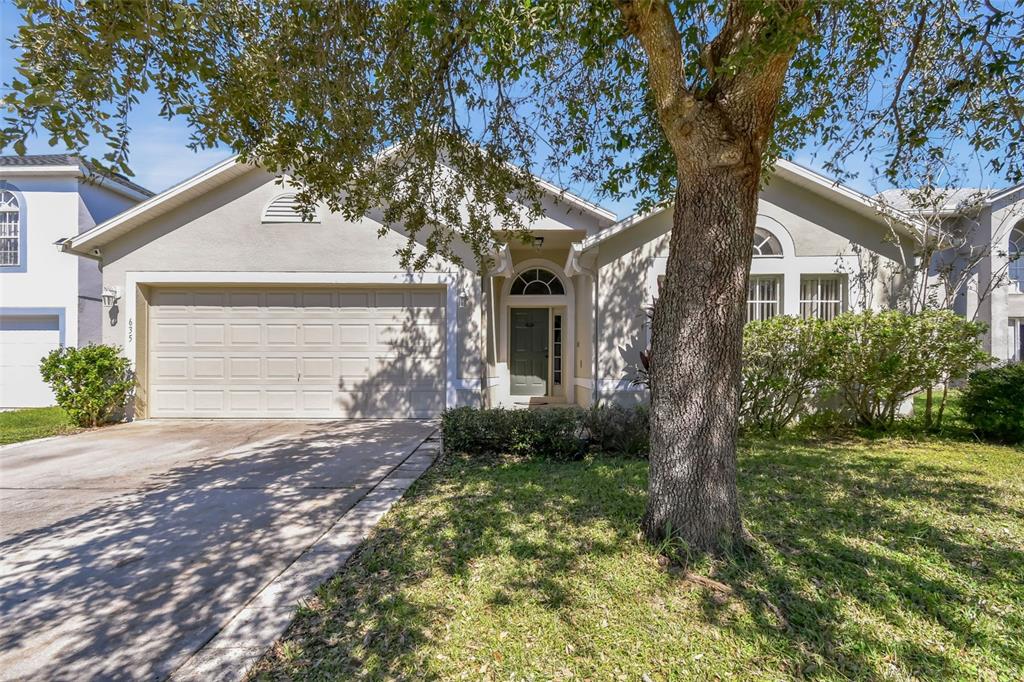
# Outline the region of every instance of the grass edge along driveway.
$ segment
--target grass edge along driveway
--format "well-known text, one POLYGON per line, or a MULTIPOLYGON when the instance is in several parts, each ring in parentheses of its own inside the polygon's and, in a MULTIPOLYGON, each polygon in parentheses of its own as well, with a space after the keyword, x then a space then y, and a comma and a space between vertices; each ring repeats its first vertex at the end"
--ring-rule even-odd
POLYGON ((358 555, 303 608, 289 630, 250 674, 257 679, 284 678, 548 679, 783 679, 1013 679, 1024 665, 1024 453, 1024 449, 953 442, 914 443, 888 440, 826 444, 759 442, 746 443, 739 459, 745 520, 758 541, 754 549, 720 561, 704 560, 686 570, 670 566, 636 534, 645 496, 646 461, 598 458, 576 463, 481 461, 452 457, 421 481, 378 527, 358 555))
POLYGON ((77 430, 70 422, 65 412, 59 407, 44 407, 42 408, 26 408, 0 412, 0 445, 12 444, 40 438, 71 433, 77 430))

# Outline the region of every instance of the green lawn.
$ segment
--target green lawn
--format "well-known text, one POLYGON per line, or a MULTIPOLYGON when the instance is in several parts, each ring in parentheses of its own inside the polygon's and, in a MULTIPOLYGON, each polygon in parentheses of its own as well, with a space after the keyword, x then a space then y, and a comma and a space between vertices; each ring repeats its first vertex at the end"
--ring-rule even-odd
POLYGON ((637 539, 637 522, 644 506, 646 465, 639 461, 599 459, 582 463, 510 462, 487 464, 454 457, 426 476, 384 520, 344 572, 322 588, 253 673, 256 677, 306 679, 563 679, 586 680, 788 679, 1019 680, 1024 656, 1024 449, 965 443, 910 443, 891 440, 823 445, 755 442, 745 445, 740 460, 746 522, 758 541, 754 550, 726 561, 701 561, 688 572, 663 565, 657 552, 637 539))
POLYGON ((29 408, 0 413, 0 445, 13 443, 71 432, 73 428, 63 410, 58 407, 48 407, 46 408, 29 408))

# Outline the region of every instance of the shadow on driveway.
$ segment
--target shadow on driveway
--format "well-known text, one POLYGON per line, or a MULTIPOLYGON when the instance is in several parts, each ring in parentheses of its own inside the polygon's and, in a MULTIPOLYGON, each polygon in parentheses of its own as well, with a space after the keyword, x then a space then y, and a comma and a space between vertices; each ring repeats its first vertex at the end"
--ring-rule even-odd
POLYGON ((122 460, 120 473, 116 460, 97 452, 97 470, 109 470, 92 478, 77 459, 84 456, 74 438, 38 444, 38 448, 69 447, 65 468, 59 455, 46 457, 32 478, 48 483, 31 490, 11 489, 31 475, 22 450, 2 463, 3 518, 15 520, 20 529, 12 531, 5 520, 0 551, 0 676, 5 679, 164 678, 206 642, 249 599, 278 574, 433 431, 432 423, 412 421, 294 423, 266 430, 270 437, 245 445, 245 436, 219 451, 195 440, 198 432, 236 429, 240 434, 267 426, 265 422, 169 423, 120 427, 119 439, 139 436, 138 465, 122 460), (19 503, 60 508, 63 500, 82 493, 102 495, 89 509, 31 527, 30 515, 17 514, 19 503), (147 470, 147 444, 173 465, 134 479, 129 469, 147 470), (172 444, 201 456, 189 462, 166 450, 172 444), (62 468, 77 472, 60 485, 62 468))

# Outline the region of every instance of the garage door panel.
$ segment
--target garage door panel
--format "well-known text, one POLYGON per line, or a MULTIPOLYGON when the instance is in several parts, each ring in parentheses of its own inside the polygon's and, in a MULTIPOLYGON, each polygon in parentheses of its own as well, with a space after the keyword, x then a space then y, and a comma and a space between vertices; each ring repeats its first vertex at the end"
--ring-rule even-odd
POLYGON ((333 346, 335 342, 334 339, 334 325, 329 324, 307 323, 302 325, 301 330, 302 341, 304 345, 315 346, 333 346))
POLYGON ((257 357, 229 357, 228 361, 229 371, 229 379, 234 380, 261 379, 261 358, 257 357))
POLYGON ((209 344, 207 345, 223 346, 225 339, 225 324, 221 323, 215 323, 211 324, 197 324, 193 325, 194 335, 194 344, 199 345, 209 344))
POLYGON ((155 332, 153 336, 153 342, 158 346, 187 346, 189 343, 189 325, 185 323, 158 322, 155 326, 155 332))
POLYGON ((261 326, 257 324, 229 324, 229 343, 233 346, 258 346, 261 341, 261 326))
POLYGON ((444 291, 430 288, 340 289, 155 291, 150 312, 150 410, 153 417, 416 417, 435 416, 444 408, 444 291))
POLYGON ((60 346, 61 337, 59 316, 53 315, 10 315, 0 317, 0 407, 10 408, 47 406, 54 403, 53 393, 40 375, 39 367, 41 359, 60 346))
POLYGON ((339 326, 339 344, 342 346, 364 346, 370 343, 370 335, 371 326, 368 324, 343 324, 339 326))

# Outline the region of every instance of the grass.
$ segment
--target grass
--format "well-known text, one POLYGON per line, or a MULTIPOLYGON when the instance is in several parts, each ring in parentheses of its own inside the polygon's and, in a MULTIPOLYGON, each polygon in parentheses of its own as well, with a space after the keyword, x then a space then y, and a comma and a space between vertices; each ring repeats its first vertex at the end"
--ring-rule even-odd
POLYGON ((0 412, 0 445, 20 442, 28 440, 67 433, 74 430, 67 416, 60 407, 46 407, 44 408, 30 408, 4 412, 0 412))
POLYGON ((743 447, 740 462, 745 521, 757 539, 753 549, 724 560, 702 560, 687 571, 666 565, 655 549, 639 540, 636 529, 645 499, 646 462, 602 458, 575 463, 448 460, 429 474, 385 518, 351 563, 303 607, 288 632, 251 673, 256 678, 315 679, 553 679, 594 680, 783 679, 1018 680, 1024 660, 1024 449, 945 442, 914 443, 890 440, 829 444, 750 442, 743 447))

